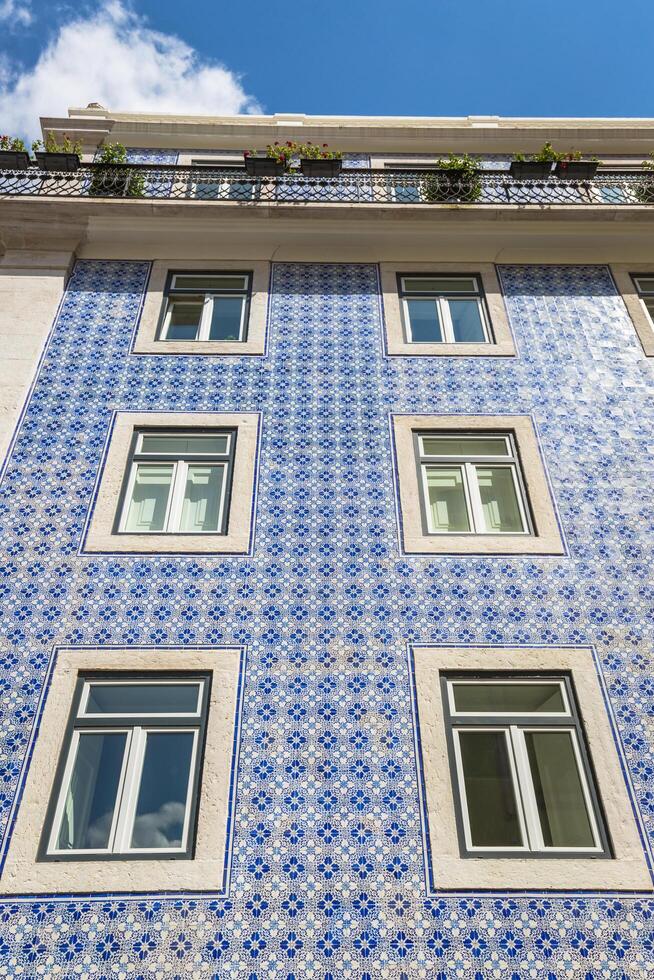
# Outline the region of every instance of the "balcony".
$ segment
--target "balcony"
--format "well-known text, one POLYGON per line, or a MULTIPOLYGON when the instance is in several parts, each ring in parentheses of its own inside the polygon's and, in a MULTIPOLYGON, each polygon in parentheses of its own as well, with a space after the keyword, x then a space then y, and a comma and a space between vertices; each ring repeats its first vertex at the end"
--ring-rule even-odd
POLYGON ((76 198, 102 200, 194 201, 226 203, 247 208, 261 204, 300 205, 304 204, 393 206, 397 208, 447 206, 518 208, 533 207, 546 209, 560 206, 614 208, 654 205, 654 175, 640 170, 602 170, 591 180, 573 180, 552 175, 544 179, 521 179, 511 176, 507 169, 484 169, 471 181, 434 170, 391 170, 345 169, 335 178, 306 177, 295 171, 273 178, 256 178, 235 167, 138 165, 108 167, 88 163, 72 173, 45 172, 35 167, 24 170, 0 170, 0 199, 23 197, 48 199, 76 198))

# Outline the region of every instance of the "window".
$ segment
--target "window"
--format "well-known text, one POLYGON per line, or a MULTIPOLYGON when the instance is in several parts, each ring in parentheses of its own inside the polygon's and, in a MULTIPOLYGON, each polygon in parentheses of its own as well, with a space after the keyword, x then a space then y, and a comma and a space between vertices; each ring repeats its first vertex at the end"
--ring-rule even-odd
POLYGON ((75 694, 72 724, 58 771, 51 824, 48 830, 46 856, 56 858, 88 856, 189 856, 193 849, 194 829, 209 691, 209 675, 152 675, 140 677, 123 673, 105 674, 101 677, 80 676, 75 694))
POLYGON ((492 342, 481 282, 478 276, 455 276, 397 275, 407 341, 411 343, 443 343, 447 344, 464 343, 488 343, 492 342))
POLYGON ((608 850, 569 677, 464 676, 444 678, 445 718, 451 734, 451 761, 455 774, 455 794, 460 811, 464 849, 470 855, 527 852, 560 855, 573 853, 606 854, 608 850))
POLYGON ((440 432, 415 434, 427 528, 429 534, 529 534, 530 527, 513 436, 509 433, 466 433, 440 432))
POLYGON ((643 304, 652 323, 654 323, 654 275, 648 276, 634 276, 633 279, 639 296, 643 304))
POLYGON ((227 522, 228 499, 234 455, 235 431, 162 431, 147 429, 137 430, 128 471, 126 491, 120 517, 119 532, 134 534, 161 533, 176 534, 224 534, 227 522))
POLYGON ((160 336, 163 341, 223 341, 246 342, 251 286, 251 273, 210 273, 172 272, 166 286, 160 336))
POLYGON ((395 463, 394 472, 400 541, 404 554, 565 554, 566 550, 554 505, 533 420, 530 416, 510 415, 426 415, 392 414, 390 419, 395 463))
POLYGON ((255 185, 253 180, 247 178, 243 171, 243 162, 222 161, 218 159, 191 159, 190 166, 199 172, 193 173, 189 179, 189 191, 195 198, 206 200, 252 200, 255 185), (207 174, 202 173, 203 168, 207 174))

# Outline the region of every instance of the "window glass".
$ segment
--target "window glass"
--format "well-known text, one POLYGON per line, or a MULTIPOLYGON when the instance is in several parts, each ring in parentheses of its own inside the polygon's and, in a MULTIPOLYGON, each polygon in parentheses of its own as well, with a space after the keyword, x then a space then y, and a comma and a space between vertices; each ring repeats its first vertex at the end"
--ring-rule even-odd
POLYGON ((638 288, 640 292, 650 292, 654 293, 654 278, 639 277, 636 281, 638 288))
POLYGON ((166 338, 170 340, 196 340, 203 312, 204 300, 200 298, 192 301, 171 300, 169 307, 169 312, 166 331, 166 338))
POLYGON ((575 848, 594 847, 594 835, 589 818, 572 739, 572 733, 568 731, 526 731, 525 738, 544 843, 546 847, 568 847, 575 848))
POLYGON ((476 467, 477 478, 482 505, 485 526, 485 530, 489 533, 518 533, 524 530, 512 469, 505 467, 476 467))
POLYGON ((406 278, 402 280, 404 290, 407 292, 434 292, 446 294, 452 293, 471 292, 478 293, 478 288, 476 279, 463 277, 459 278, 437 278, 417 277, 415 278, 406 278))
POLYGON ((225 466, 207 466, 200 464, 188 465, 188 470, 180 523, 180 531, 189 533, 214 532, 218 530, 220 522, 220 505, 225 472, 225 466))
POLYGON ((178 289, 197 289, 210 290, 214 289, 225 290, 247 290, 248 278, 244 276, 197 275, 175 275, 173 281, 173 288, 178 289))
POLYGON ((132 533, 164 531, 167 507, 173 475, 173 464, 138 464, 125 521, 125 530, 132 533))
POLYGON ((443 338, 439 312, 437 302, 432 299, 407 299, 406 303, 408 312, 411 332, 411 338, 413 342, 442 342, 443 338))
POLYGON ((238 341, 240 337, 243 309, 245 302, 244 297, 215 296, 213 300, 213 307, 208 340, 238 341))
POLYGON ((564 702, 560 683, 526 683, 496 682, 462 683, 452 682, 455 711, 479 714, 488 713, 562 713, 567 710, 564 702))
POLYGON ((460 731, 459 738, 471 841, 473 847, 519 847, 523 844, 510 764, 508 744, 504 731, 460 731))
POLYGON ((198 713, 200 685, 196 683, 190 684, 160 683, 121 684, 103 683, 89 683, 85 714, 138 715, 179 713, 183 714, 198 713))
POLYGON ((645 298, 644 301, 645 306, 650 316, 654 320, 654 297, 650 298, 645 298))
POLYGON ((223 455, 227 452, 229 436, 225 434, 207 435, 175 435, 143 433, 139 452, 144 453, 185 455, 210 454, 223 455))
POLYGON ((429 467, 427 471, 428 506, 431 529, 435 532, 466 532, 470 530, 462 473, 460 467, 429 467))
POLYGON ((448 302, 455 341, 463 343, 486 342, 479 301, 475 300, 449 299, 448 302))
POLYGON ((138 681, 127 678, 103 681, 87 680, 78 686, 79 694, 65 769, 65 783, 58 787, 54 822, 49 832, 49 850, 61 855, 92 851, 115 855, 137 850, 185 851, 189 834, 193 788, 198 786, 197 769, 207 717, 200 695, 208 679, 138 681), (146 725, 143 720, 149 716, 153 721, 146 725))
POLYGON ((126 732, 113 732, 105 733, 85 732, 80 734, 74 764, 65 799, 56 846, 56 850, 106 849, 109 844, 127 737, 126 732))
POLYGON ((468 456, 472 457, 497 456, 508 456, 507 441, 505 437, 493 438, 486 438, 459 436, 421 436, 422 451, 425 456, 468 456))
POLYGON ((184 828, 187 806, 194 739, 194 732, 172 732, 148 732, 130 847, 135 848, 180 848, 184 846, 184 828))

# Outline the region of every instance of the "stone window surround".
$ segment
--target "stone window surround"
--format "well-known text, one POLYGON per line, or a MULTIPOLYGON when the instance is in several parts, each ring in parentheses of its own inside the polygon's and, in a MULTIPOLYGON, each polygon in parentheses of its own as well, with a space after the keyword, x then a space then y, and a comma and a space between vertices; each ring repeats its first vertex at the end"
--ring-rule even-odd
POLYGON ((170 259, 153 261, 142 312, 137 326, 131 353, 138 354, 182 355, 261 356, 266 355, 267 343, 267 321, 270 274, 270 263, 266 261, 240 260, 225 260, 218 258, 214 260, 176 260, 170 259), (172 341, 157 339, 165 298, 164 293, 169 272, 249 272, 251 276, 251 290, 247 331, 247 339, 243 341, 172 341))
POLYGON ((592 650, 588 647, 562 648, 437 647, 417 644, 409 652, 423 828, 431 889, 445 890, 516 889, 558 890, 634 890, 653 891, 653 881, 639 835, 605 703, 592 650), (450 767, 442 700, 441 677, 445 672, 511 670, 521 674, 531 671, 570 673, 577 697, 581 722, 587 739, 598 791, 615 857, 589 857, 551 858, 539 855, 476 858, 462 857, 456 819, 453 779, 457 778, 450 767))
POLYGON ((380 262, 380 279, 384 313, 384 324, 386 355, 391 356, 484 356, 499 357, 516 356, 516 351, 496 268, 492 263, 483 262, 473 263, 468 261, 458 263, 380 262), (473 275, 481 280, 493 343, 411 343, 407 339, 401 300, 398 291, 397 275, 409 273, 443 275, 452 274, 473 275))
POLYGON ((408 415, 392 413, 390 417, 401 549, 404 554, 451 554, 520 555, 539 554, 562 555, 567 553, 558 523, 532 417, 524 415, 408 415), (530 535, 428 534, 423 519, 421 490, 413 436, 417 431, 510 432, 514 437, 534 533, 530 535))
POLYGON ((256 489, 261 421, 260 413, 116 412, 110 424, 108 438, 100 468, 91 510, 79 553, 180 554, 223 554, 248 555, 252 553, 255 521, 256 489), (156 533, 144 534, 116 533, 115 528, 135 428, 152 427, 187 430, 197 427, 231 428, 236 430, 236 444, 232 475, 232 489, 226 534, 192 534, 156 533))
POLYGON ((224 892, 228 873, 229 834, 233 825, 230 815, 235 797, 232 782, 235 777, 245 652, 242 647, 165 649, 59 648, 56 659, 23 793, 7 855, 0 888, 1 894, 138 893, 169 891, 224 892), (79 672, 104 670, 130 673, 152 671, 204 671, 212 674, 204 755, 202 765, 194 858, 184 859, 113 857, 109 860, 78 859, 36 861, 53 785, 53 772, 63 750, 68 721, 79 672))
POLYGON ((617 263, 609 267, 617 289, 623 300, 640 341, 644 352, 647 357, 654 357, 654 324, 638 292, 632 276, 640 274, 654 276, 654 265, 646 263, 617 263))

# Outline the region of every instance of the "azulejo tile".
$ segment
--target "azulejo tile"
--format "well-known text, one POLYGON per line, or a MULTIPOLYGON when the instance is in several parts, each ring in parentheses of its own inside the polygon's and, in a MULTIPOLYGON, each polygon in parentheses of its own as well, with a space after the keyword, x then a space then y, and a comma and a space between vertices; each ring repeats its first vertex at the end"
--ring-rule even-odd
POLYGON ((654 804, 651 551, 651 513, 646 494, 652 425, 651 381, 623 306, 605 267, 504 267, 501 276, 519 354, 517 359, 383 359, 377 269, 372 265, 280 264, 273 267, 269 355, 260 362, 128 355, 149 272, 146 262, 81 261, 76 266, 0 486, 2 630, 2 825, 6 845, 53 646, 245 644, 248 656, 229 895, 15 897, 0 907, 0 974, 15 976, 195 976, 262 980, 410 978, 634 980, 645 976, 654 952, 654 904, 644 895, 439 894, 426 892, 406 655, 407 643, 595 645, 598 653, 644 833, 652 835, 654 804), (115 411, 261 411, 264 418, 256 550, 250 558, 81 556, 77 553, 111 414, 115 411), (533 414, 571 553, 563 558, 402 558, 398 554, 388 429, 389 412, 533 414))

